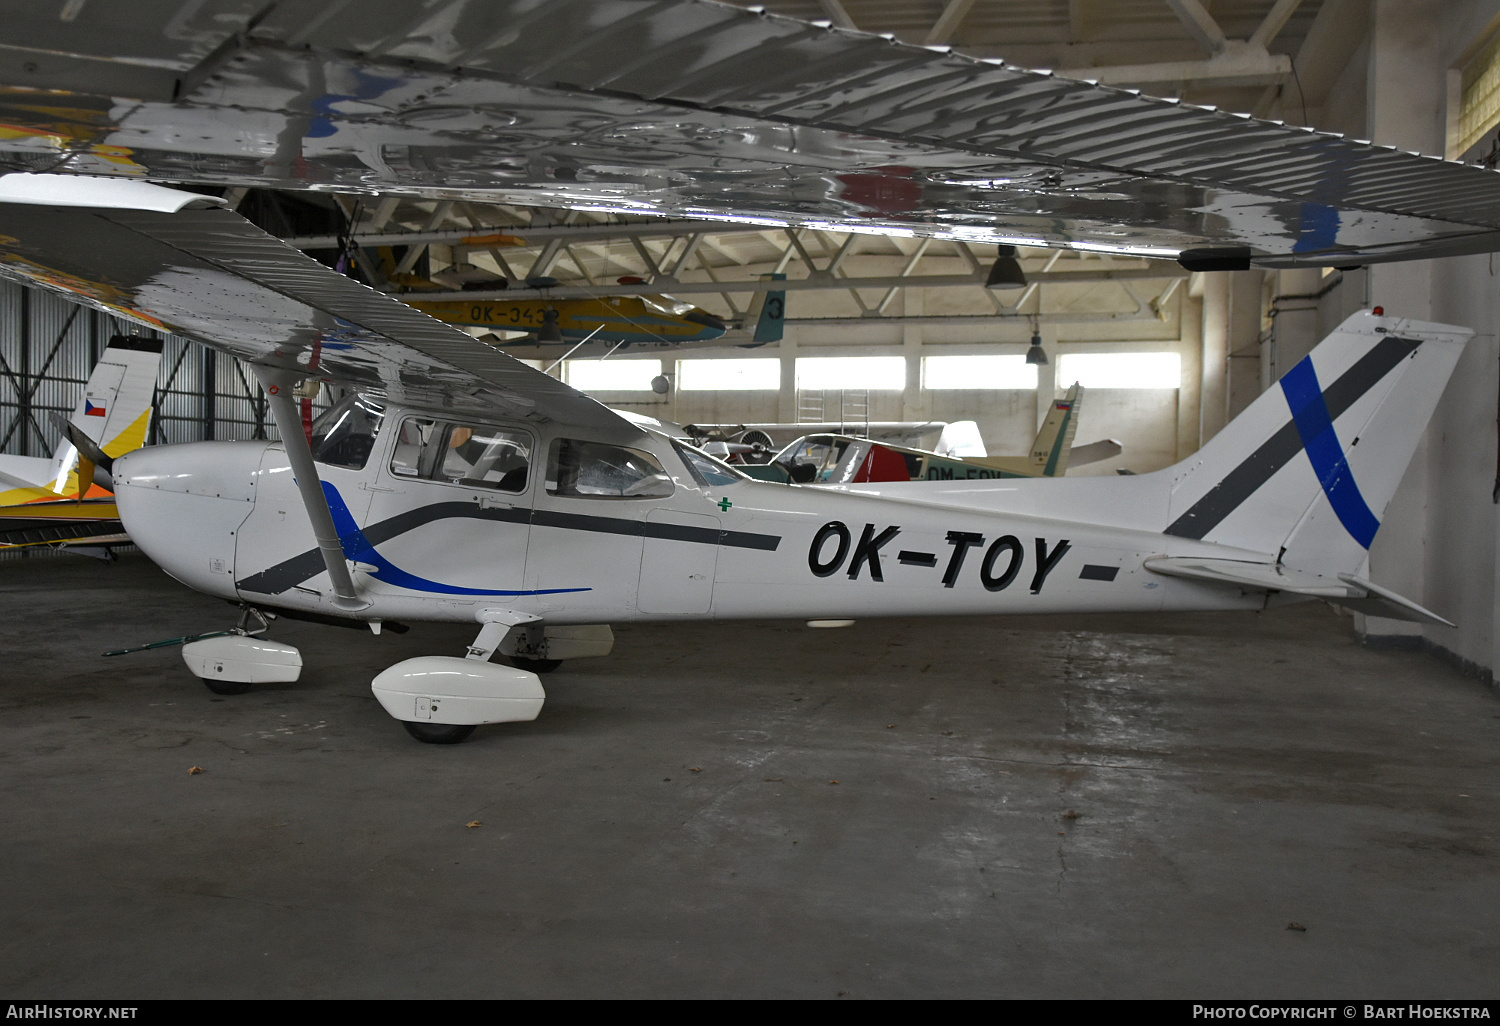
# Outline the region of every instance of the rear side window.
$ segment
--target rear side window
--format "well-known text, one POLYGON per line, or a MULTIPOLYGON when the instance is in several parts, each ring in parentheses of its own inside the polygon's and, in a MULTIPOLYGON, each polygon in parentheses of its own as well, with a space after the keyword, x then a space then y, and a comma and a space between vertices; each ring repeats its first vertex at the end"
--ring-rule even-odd
POLYGON ((546 489, 552 495, 592 498, 657 498, 670 496, 674 490, 673 482, 653 455, 644 451, 602 443, 558 438, 552 444, 548 465, 546 489))

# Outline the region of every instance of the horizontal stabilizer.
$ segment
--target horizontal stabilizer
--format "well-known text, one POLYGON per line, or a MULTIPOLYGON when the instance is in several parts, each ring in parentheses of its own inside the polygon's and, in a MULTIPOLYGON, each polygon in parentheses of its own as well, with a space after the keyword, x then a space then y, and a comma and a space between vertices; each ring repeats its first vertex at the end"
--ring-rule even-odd
POLYGON ((1455 627, 1452 622, 1389 590, 1352 574, 1338 573, 1335 578, 1274 564, 1215 558, 1153 556, 1144 561, 1145 568, 1156 573, 1243 588, 1279 591, 1327 600, 1354 610, 1392 618, 1455 627))
POLYGON ((1123 450, 1122 444, 1112 438, 1099 441, 1079 446, 1072 446, 1070 450, 1069 461, 1070 466, 1078 466, 1110 459, 1119 455, 1123 450))

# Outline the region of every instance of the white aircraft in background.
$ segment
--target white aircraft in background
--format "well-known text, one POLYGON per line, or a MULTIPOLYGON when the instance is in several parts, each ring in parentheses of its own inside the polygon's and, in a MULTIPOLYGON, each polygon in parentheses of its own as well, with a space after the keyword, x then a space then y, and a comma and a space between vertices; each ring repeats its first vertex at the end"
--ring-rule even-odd
POLYGON ((162 342, 153 338, 116 335, 102 353, 68 422, 71 426, 51 459, 0 453, 0 549, 58 547, 111 559, 110 545, 130 541, 121 527, 108 472, 110 460, 143 445, 149 434, 154 390, 157 382, 162 342), (101 466, 79 458, 79 451, 67 436, 79 433, 100 452, 101 466))
POLYGON ((679 442, 626 420, 573 389, 292 250, 206 197, 139 183, 61 176, 0 177, 0 271, 151 322, 249 361, 266 391, 283 442, 197 442, 138 450, 113 462, 120 513, 135 542, 178 581, 245 606, 240 629, 185 645, 187 664, 216 691, 299 678, 299 651, 264 637, 265 613, 367 623, 377 635, 386 621, 470 622, 477 634, 466 654, 415 657, 386 668, 371 685, 385 709, 421 741, 454 743, 479 724, 534 719, 546 698, 537 673, 567 659, 608 653, 611 622, 650 620, 1246 609, 1311 598, 1442 624, 1443 618, 1358 576, 1384 512, 1471 331, 1361 312, 1346 322, 1196 454, 1173 468, 1132 477, 888 483, 832 489, 757 482, 679 442), (353 390, 305 435, 293 395, 310 378, 353 390))

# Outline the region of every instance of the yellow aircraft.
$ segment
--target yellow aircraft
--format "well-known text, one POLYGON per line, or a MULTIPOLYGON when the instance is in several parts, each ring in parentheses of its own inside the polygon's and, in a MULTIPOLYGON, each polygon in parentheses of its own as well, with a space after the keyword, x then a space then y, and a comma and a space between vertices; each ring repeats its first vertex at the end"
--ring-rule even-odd
POLYGON ((108 474, 109 461, 144 444, 151 422, 151 402, 157 378, 162 344, 160 340, 116 335, 100 358, 70 419, 69 434, 95 457, 80 456, 79 445, 65 437, 52 458, 0 454, 0 549, 62 547, 108 557, 108 545, 130 541, 121 526, 108 474))
POLYGON ((754 302, 736 326, 696 306, 664 296, 607 296, 571 299, 468 300, 434 301, 408 300, 409 305, 454 326, 487 328, 493 331, 524 331, 532 335, 520 344, 574 344, 588 340, 603 344, 679 344, 721 340, 728 344, 758 345, 781 340, 785 309, 785 292, 777 290, 756 293, 754 302))

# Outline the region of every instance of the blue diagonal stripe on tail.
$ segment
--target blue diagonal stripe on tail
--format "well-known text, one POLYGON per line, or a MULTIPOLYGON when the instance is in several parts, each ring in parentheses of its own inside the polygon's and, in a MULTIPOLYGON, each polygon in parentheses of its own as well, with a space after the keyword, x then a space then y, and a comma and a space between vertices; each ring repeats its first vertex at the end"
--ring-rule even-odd
POLYGON ((1321 486, 1338 518, 1349 533, 1363 548, 1369 548, 1380 525, 1359 491, 1334 428, 1329 410, 1310 358, 1305 358, 1282 378, 1280 384, 1287 400, 1300 438, 1321 486))

